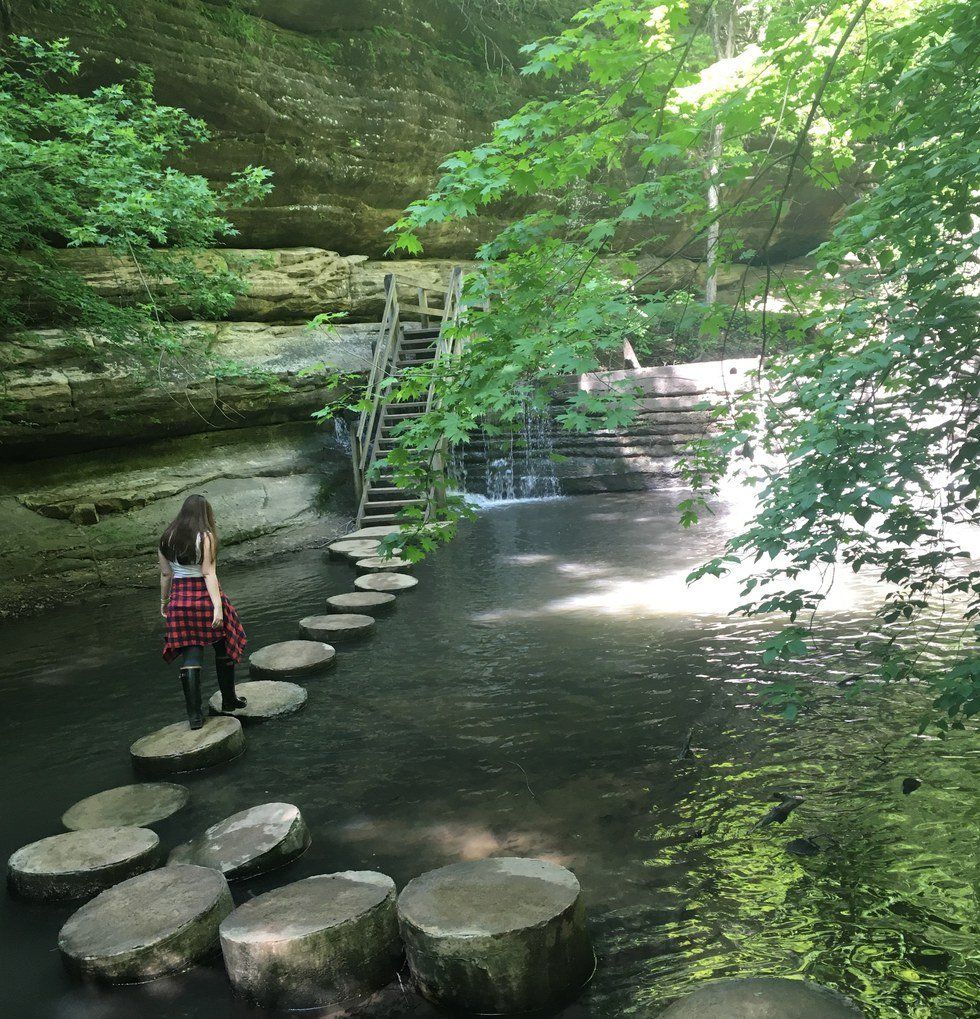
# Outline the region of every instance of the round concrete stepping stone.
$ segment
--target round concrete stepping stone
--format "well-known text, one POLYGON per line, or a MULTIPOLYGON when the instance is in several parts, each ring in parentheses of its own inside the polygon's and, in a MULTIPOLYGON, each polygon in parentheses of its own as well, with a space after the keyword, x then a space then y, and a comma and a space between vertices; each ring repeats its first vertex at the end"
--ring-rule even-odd
POLYGON ((39 840, 16 851, 8 860, 8 884, 12 893, 26 899, 52 901, 87 898, 126 879, 157 867, 163 861, 158 835, 146 828, 123 826, 97 828, 65 833, 39 840))
POLYGON ((193 866, 168 866, 117 884, 75 912, 62 927, 57 944, 68 969, 79 976, 115 984, 144 982, 187 968, 210 954, 217 944, 219 923, 235 908, 226 881, 216 870, 193 866))
POLYGON ((311 877, 263 894, 242 905, 221 923, 220 936, 222 951, 232 987, 257 1005, 278 1009, 303 1009, 320 1007, 367 996, 389 983, 399 967, 401 952, 396 913, 395 883, 388 876, 368 871, 349 871, 311 877))
POLYGON ((542 1009, 562 1001, 586 982, 594 967, 594 957, 586 931, 579 883, 571 871, 540 859, 496 858, 451 865, 418 877, 406 886, 398 900, 399 922, 411 971, 424 995, 437 1004, 475 1012, 509 1013, 542 1009))
POLYGON ((328 551, 333 558, 346 558, 353 553, 362 553, 366 555, 375 555, 379 546, 379 541, 374 539, 345 539, 332 543, 328 547, 328 551))
POLYGON ((414 568, 414 564, 397 556, 386 559, 379 556, 371 556, 356 561, 355 566, 359 573, 405 572, 414 568))
POLYGON ((223 713, 221 709, 221 691, 215 693, 209 700, 210 712, 215 715, 228 715, 236 718, 245 724, 256 723, 285 716, 299 711, 305 704, 308 696, 305 689, 295 684, 275 681, 253 681, 236 685, 236 692, 247 701, 246 707, 223 713))
POLYGON ((76 803, 62 815, 62 823, 67 828, 73 830, 123 826, 148 826, 165 819, 187 804, 190 796, 189 791, 183 786, 171 783, 140 783, 115 788, 95 794, 76 803))
POLYGON ((374 525, 362 528, 345 534, 340 540, 371 539, 378 540, 390 534, 398 532, 401 528, 401 524, 389 524, 387 525, 374 525))
POLYGON ((255 679, 277 679, 296 678, 313 675, 326 671, 334 664, 336 652, 330 645, 318 641, 302 640, 290 640, 263 647, 249 657, 249 673, 255 679))
POLYGON ((374 616, 389 614, 395 607, 397 601, 395 595, 389 593, 373 591, 357 591, 332 596, 327 599, 327 610, 332 613, 344 614, 349 613, 362 613, 374 616))
POLYGON ((354 582, 356 588, 363 591, 377 591, 390 593, 403 592, 416 586, 419 581, 415 578, 398 572, 381 572, 379 573, 366 574, 356 578, 354 582))
POLYGON ((811 982, 778 978, 734 978, 708 982, 660 1013, 661 1019, 731 1019, 744 1016, 753 1019, 856 1019, 864 1014, 853 1001, 833 990, 811 982))
POLYGON ((192 731, 186 721, 167 726, 136 741, 129 749, 134 766, 145 774, 155 776, 193 771, 229 761, 241 755, 245 749, 245 741, 240 721, 228 716, 206 718, 201 729, 192 731))
POLYGON ((272 802, 248 808, 212 825, 199 837, 174 849, 169 856, 168 865, 188 863, 212 868, 221 872, 227 880, 242 880, 282 867, 301 855, 310 846, 310 834, 298 808, 291 804, 272 802))
POLYGON ((370 615, 346 613, 333 613, 335 614, 309 616, 300 620, 300 627, 306 636, 316 640, 328 641, 332 644, 341 644, 353 642, 369 635, 376 627, 375 618, 370 615))

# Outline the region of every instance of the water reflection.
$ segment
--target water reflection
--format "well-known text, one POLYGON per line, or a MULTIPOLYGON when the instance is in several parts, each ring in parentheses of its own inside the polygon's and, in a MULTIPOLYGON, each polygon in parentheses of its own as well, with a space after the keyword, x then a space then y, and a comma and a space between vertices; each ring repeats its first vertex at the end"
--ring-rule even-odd
MULTIPOLYGON (((976 907, 978 754, 968 733, 939 744, 910 736, 922 702, 916 691, 901 687, 880 698, 844 699, 838 683, 852 671, 850 648, 875 600, 874 586, 856 587, 850 602, 831 615, 805 671, 819 681, 819 696, 797 727, 759 713, 755 659, 762 624, 735 620, 677 579, 721 543, 726 520, 683 534, 674 525, 677 494, 583 498, 494 508, 466 528, 461 539, 419 570, 420 585, 365 645, 343 653, 332 676, 309 682, 310 701, 303 713, 250 732, 247 755, 227 768, 188 778, 192 804, 160 828, 167 846, 188 839, 208 824, 254 803, 281 798, 301 806, 315 842, 291 869, 235 887, 239 901, 288 880, 345 868, 376 868, 402 883, 432 866, 494 854, 540 855, 574 868, 586 892, 601 968, 571 1017, 654 1016, 665 1004, 704 977, 744 973, 803 974, 860 998, 870 1019, 960 1019, 977 1013, 978 944, 976 907), (784 825, 755 826, 779 794, 805 797, 784 825), (821 852, 805 859, 785 852, 787 841, 813 838, 821 852), (611 612, 596 601, 618 591, 623 601, 611 612), (924 784, 908 796, 900 785, 911 774, 924 784), (693 757, 681 757, 689 733, 693 757)), ((0 752, 5 778, 1 852, 54 832, 62 810, 86 794, 131 780, 125 746, 134 738, 180 715, 180 691, 155 654, 156 594, 150 590, 4 628, 5 673, 0 685, 0 752)), ((79 990, 63 976, 52 946, 69 908, 30 907, 1 899, 0 1014, 121 1017, 253 1015, 230 997, 217 967, 110 993, 79 990)), ((296 619, 321 609, 325 595, 350 588, 350 569, 312 551, 225 577, 256 646, 293 636, 296 619)))

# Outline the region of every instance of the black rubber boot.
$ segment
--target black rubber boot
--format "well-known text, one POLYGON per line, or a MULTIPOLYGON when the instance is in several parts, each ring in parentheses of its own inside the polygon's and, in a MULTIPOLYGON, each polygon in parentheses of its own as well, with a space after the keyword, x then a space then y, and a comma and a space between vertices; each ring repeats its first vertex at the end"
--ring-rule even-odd
POLYGON ((202 729, 204 722, 202 711, 200 668, 186 668, 180 670, 180 678, 185 698, 186 709, 190 728, 193 730, 202 729))
POLYGON ((226 654, 216 653, 215 664, 219 688, 221 695, 221 710, 226 713, 245 707, 248 699, 237 696, 235 685, 235 662, 226 654))

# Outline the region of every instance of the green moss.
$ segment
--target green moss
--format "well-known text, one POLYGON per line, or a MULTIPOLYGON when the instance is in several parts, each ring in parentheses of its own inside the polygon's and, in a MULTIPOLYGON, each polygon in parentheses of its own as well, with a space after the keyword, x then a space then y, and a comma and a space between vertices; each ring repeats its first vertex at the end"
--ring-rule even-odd
POLYGON ((37 6, 52 13, 82 15, 91 20, 113 27, 124 27, 126 23, 124 13, 120 5, 112 0, 39 0, 37 6))

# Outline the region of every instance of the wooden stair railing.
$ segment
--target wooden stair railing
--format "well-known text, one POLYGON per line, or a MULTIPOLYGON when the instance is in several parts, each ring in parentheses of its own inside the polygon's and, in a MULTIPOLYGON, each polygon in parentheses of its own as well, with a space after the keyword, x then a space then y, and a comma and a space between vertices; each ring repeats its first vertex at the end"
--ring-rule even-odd
POLYGON ((390 395, 398 377, 404 369, 439 361, 459 354, 461 341, 453 328, 459 316, 463 272, 457 267, 452 270, 448 290, 416 286, 417 303, 400 302, 398 295, 398 283, 393 273, 385 276, 385 307, 365 394, 367 405, 360 417, 351 442, 356 496, 358 501, 357 527, 397 522, 400 511, 409 506, 421 506, 427 518, 434 503, 444 499, 444 448, 438 448, 433 461, 436 481, 430 491, 422 492, 397 488, 392 473, 374 468, 396 444, 395 429, 402 423, 419 417, 433 406, 436 399, 434 381, 424 399, 397 402, 390 395), (419 321, 406 321, 406 316, 416 316, 419 321))

